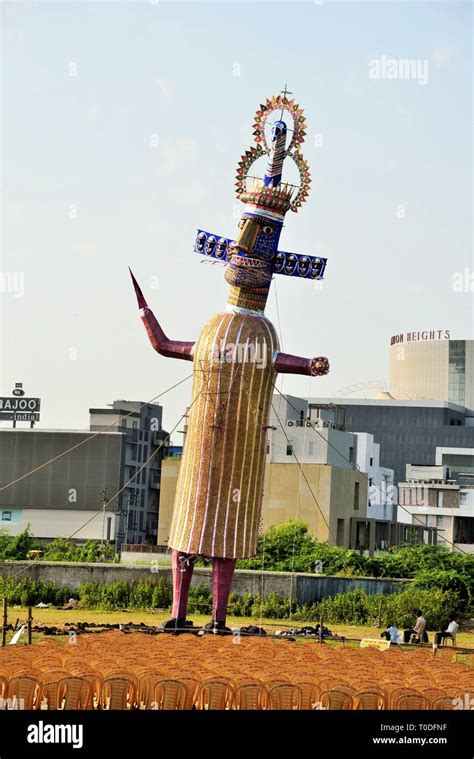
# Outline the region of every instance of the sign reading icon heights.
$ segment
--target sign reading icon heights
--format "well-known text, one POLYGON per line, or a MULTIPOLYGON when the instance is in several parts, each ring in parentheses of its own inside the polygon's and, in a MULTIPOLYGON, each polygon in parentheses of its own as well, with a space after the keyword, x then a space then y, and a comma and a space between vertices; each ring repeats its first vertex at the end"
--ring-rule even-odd
POLYGON ((11 397, 0 397, 0 421, 10 420, 23 421, 39 421, 40 415, 40 404, 41 402, 39 398, 11 397))

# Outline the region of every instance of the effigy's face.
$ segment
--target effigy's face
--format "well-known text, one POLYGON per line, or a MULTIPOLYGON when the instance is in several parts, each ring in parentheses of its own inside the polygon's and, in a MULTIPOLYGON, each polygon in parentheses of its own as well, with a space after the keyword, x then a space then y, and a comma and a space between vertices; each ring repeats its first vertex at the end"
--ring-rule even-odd
POLYGON ((239 224, 239 233, 236 240, 229 245, 225 270, 225 279, 231 285, 245 289, 259 288, 269 286, 272 278, 276 253, 282 226, 282 222, 268 219, 262 216, 244 213, 239 224))

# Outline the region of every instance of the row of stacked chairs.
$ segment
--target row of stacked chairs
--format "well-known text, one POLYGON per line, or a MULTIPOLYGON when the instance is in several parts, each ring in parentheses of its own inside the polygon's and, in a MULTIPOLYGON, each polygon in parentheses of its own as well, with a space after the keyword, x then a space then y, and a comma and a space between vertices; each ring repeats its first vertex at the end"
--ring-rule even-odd
POLYGON ((416 709, 427 710, 474 708, 474 672, 472 655, 459 660, 456 651, 444 649, 435 656, 430 649, 404 651, 393 647, 383 652, 373 648, 358 649, 348 645, 317 644, 313 641, 288 641, 271 638, 238 638, 210 635, 200 638, 190 635, 150 635, 114 631, 73 637, 67 643, 47 638, 31 646, 6 647, 0 650, 0 705, 4 708, 47 709, 207 709, 266 710, 355 709, 359 710, 416 709))

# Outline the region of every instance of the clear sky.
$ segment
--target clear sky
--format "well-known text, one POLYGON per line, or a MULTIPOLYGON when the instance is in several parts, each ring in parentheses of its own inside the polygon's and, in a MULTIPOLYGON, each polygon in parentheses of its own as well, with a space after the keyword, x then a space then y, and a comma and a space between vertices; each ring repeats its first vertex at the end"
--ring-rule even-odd
MULTIPOLYGON (((201 326, 225 305, 227 290, 221 266, 209 266, 191 251, 198 226, 231 238, 236 232, 235 167, 242 152, 250 147, 252 118, 260 102, 288 85, 307 114, 308 136, 302 151, 313 171, 313 193, 298 214, 288 213, 280 244, 281 249, 329 257, 323 287, 281 276, 276 283, 284 351, 307 356, 328 355, 332 371, 326 379, 285 377, 282 389, 293 394, 327 396, 350 384, 387 378, 390 335, 408 330, 449 328, 454 339, 473 337, 472 292, 453 290, 453 276, 472 270, 471 4, 459 2, 192 2, 63 2, 3 2, 2 196, 1 395, 9 395, 15 381, 23 381, 27 394, 42 397, 42 427, 87 427, 89 407, 99 407, 118 398, 148 400, 191 372, 191 364, 158 356, 147 342, 126 268, 131 265, 165 331, 174 339, 196 340, 201 326), (408 79, 370 78, 371 60, 418 59, 420 76, 408 79)), ((191 398, 190 382, 164 397, 165 423, 170 430, 191 398)), ((274 284, 266 313, 277 324, 274 284)))

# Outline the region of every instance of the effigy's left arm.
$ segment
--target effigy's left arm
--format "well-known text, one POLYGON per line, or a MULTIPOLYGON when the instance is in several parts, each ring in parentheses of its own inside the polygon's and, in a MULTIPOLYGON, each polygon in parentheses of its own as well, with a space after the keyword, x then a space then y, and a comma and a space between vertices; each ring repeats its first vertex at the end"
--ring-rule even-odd
POLYGON ((274 362, 274 368, 278 373, 293 374, 298 374, 310 376, 323 376, 329 373, 329 362, 326 357, 306 358, 297 356, 290 354, 279 352, 276 356, 274 362))

